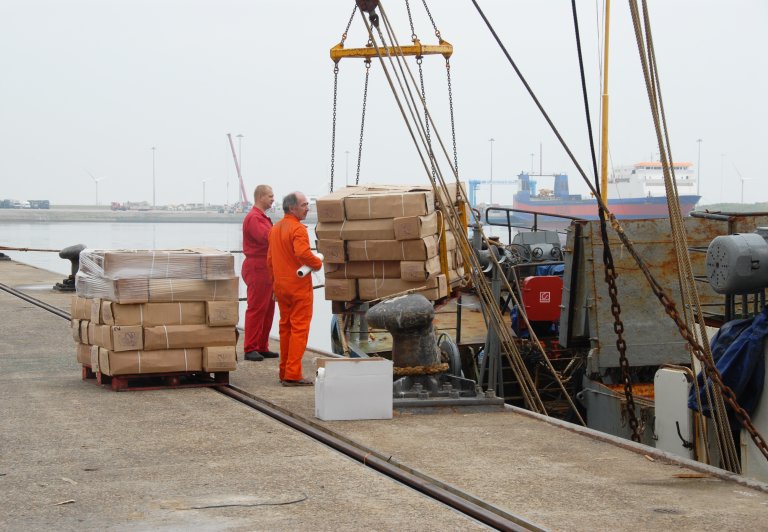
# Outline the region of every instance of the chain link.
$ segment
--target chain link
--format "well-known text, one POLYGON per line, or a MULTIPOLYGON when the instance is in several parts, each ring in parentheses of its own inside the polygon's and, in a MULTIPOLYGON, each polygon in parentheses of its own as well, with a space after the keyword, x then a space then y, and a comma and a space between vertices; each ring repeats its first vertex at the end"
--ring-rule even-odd
POLYGON ((371 63, 371 59, 365 59, 365 66, 366 69, 365 74, 364 93, 363 97, 362 114, 360 131, 359 140, 358 155, 355 184, 359 185, 362 151, 364 135, 365 115, 366 115, 367 97, 369 77, 371 63))
POLYGON ((415 32, 412 16, 411 11, 409 0, 405 0, 405 3, 409 21, 411 33, 411 37, 414 42, 417 40, 417 36, 415 32))
POLYGON ((350 28, 357 9, 357 5, 353 6, 353 10, 345 29, 341 37, 340 45, 341 43, 342 47, 344 43, 347 38, 348 34, 350 28))
POLYGON ((338 77, 339 68, 338 63, 335 63, 333 71, 334 75, 333 101, 332 124, 332 137, 331 158, 330 181, 330 188, 329 192, 333 192, 334 186, 335 158, 336 125, 337 121, 337 99, 338 77))
POLYGON ((619 362, 626 403, 626 411, 632 433, 631 437, 633 441, 640 442, 639 426, 635 410, 635 405, 632 390, 630 367, 626 354, 626 342, 623 337, 624 327, 621 317, 621 309, 618 299, 618 289, 616 283, 616 273, 612 255, 609 245, 604 211, 601 208, 600 217, 600 227, 603 246, 603 260, 605 272, 605 281, 608 286, 608 291, 611 301, 611 311, 614 321, 613 328, 616 335, 616 346, 619 353, 619 362))
POLYGON ((452 92, 452 86, 450 72, 450 61, 447 57, 446 62, 446 68, 449 104, 449 105, 452 139, 454 163, 454 169, 455 177, 458 179, 459 174, 458 169, 457 150, 455 126, 453 101, 452 92))
POLYGON ((427 5, 426 0, 422 0, 425 10, 433 27, 434 31, 435 34, 438 39, 441 39, 441 35, 439 30, 438 30, 435 22, 429 9, 427 5))

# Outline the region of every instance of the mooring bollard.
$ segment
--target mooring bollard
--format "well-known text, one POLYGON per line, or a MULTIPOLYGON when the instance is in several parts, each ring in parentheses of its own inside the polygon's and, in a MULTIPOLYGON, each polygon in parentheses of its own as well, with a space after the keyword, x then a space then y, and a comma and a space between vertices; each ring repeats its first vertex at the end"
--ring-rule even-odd
POLYGON ((60 283, 56 283, 53 288, 56 290, 66 292, 75 292, 75 276, 79 268, 79 260, 80 252, 87 247, 83 243, 63 248, 59 253, 59 257, 71 261, 71 275, 65 279, 60 283))

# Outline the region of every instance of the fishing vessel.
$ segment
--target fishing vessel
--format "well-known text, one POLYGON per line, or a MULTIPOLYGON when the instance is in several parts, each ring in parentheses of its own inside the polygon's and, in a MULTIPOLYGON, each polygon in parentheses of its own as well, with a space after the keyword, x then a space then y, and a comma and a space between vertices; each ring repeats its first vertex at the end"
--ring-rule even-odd
MULTIPOLYGON (((650 161, 617 168, 608 179, 608 208, 617 218, 626 219, 661 218, 668 217, 667 201, 662 162, 650 161)), ((549 178, 550 176, 534 175, 522 172, 518 177, 519 189, 514 195, 513 208, 520 210, 531 210, 546 214, 559 214, 589 220, 598 219, 598 208, 595 198, 570 193, 567 174, 555 174, 553 188, 540 187, 537 178, 549 178)), ((685 217, 692 211, 701 197, 696 193, 697 183, 692 163, 682 162, 670 165, 675 174, 681 213, 685 217)))

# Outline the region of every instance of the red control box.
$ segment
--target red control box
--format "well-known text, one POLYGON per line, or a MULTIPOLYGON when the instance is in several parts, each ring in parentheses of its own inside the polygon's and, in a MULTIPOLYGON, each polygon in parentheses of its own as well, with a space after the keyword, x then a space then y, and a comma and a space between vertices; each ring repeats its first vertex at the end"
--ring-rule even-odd
POLYGON ((554 322, 559 320, 561 311, 560 307, 562 299, 563 282, 561 277, 557 276, 532 276, 524 279, 522 285, 522 295, 523 299, 522 303, 525 309, 529 321, 543 321, 554 322))

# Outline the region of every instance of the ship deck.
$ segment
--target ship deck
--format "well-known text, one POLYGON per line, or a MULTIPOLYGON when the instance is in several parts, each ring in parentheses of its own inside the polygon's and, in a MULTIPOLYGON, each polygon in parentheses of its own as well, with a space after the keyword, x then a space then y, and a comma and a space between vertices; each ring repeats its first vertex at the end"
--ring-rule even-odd
MULTIPOLYGON (((2 451, 0 455, 0 484, 4 492, 0 529, 104 529, 297 530, 483 529, 482 524, 349 459, 335 451, 209 388, 116 393, 81 379, 67 321, 0 290, 0 380, 2 451)), ((390 461, 431 477, 548 530, 686 530, 763 529, 768 508, 768 485, 670 456, 653 449, 512 408, 493 413, 450 411, 426 415, 398 414, 392 420, 325 422, 315 419, 313 389, 280 387, 275 359, 262 362, 241 362, 231 377, 232 384, 344 438, 391 457, 390 461)), ((62 276, 10 261, 0 263, 1 282, 69 312, 69 296, 49 290, 62 276)), ((310 374, 315 353, 306 353, 305 374, 310 374)))

